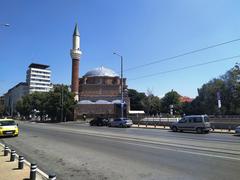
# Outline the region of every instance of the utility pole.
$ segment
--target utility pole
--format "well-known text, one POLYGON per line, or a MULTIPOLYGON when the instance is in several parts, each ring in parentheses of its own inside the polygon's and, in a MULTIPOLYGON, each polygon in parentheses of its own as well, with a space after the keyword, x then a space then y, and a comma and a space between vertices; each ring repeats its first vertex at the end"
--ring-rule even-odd
POLYGON ((169 105, 170 111, 170 115, 173 115, 173 111, 174 105, 172 104, 169 105))
POLYGON ((120 57, 121 61, 121 117, 122 119, 124 115, 123 110, 124 103, 123 92, 123 56, 119 54, 114 52, 113 54, 114 54, 120 57))
POLYGON ((61 86, 61 122, 63 122, 63 83, 61 86))
POLYGON ((217 91, 217 96, 218 110, 218 114, 221 115, 221 96, 220 91, 217 91))
POLYGON ((124 115, 123 114, 124 99, 123 98, 123 58, 121 55, 121 117, 122 119, 124 115))

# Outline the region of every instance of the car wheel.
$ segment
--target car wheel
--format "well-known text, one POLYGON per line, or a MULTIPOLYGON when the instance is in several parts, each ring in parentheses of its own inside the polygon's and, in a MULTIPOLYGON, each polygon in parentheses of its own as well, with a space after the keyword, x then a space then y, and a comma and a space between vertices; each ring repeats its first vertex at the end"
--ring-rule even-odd
POLYGON ((198 134, 202 134, 203 132, 202 128, 197 128, 196 131, 198 134))
POLYGON ((205 131, 203 132, 207 134, 211 132, 209 130, 205 130, 207 131, 205 131))
POLYGON ((173 132, 177 132, 177 127, 175 126, 173 126, 172 129, 173 132))

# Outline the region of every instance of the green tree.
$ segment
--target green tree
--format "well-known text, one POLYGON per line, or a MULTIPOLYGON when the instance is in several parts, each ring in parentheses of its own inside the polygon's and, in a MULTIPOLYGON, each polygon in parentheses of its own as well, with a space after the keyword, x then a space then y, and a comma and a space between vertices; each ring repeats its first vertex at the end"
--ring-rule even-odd
POLYGON ((33 110, 31 106, 31 99, 30 95, 27 95, 25 96, 20 100, 17 102, 16 107, 17 112, 19 112, 21 116, 25 118, 26 119, 28 119, 33 110))
POLYGON ((41 122, 46 115, 46 110, 47 94, 49 93, 41 92, 35 92, 31 94, 30 95, 31 101, 31 105, 32 111, 38 112, 37 113, 36 115, 40 116, 40 118, 41 122))
POLYGON ((3 104, 0 103, 0 116, 1 118, 4 114, 5 109, 3 104))
POLYGON ((47 95, 46 109, 46 113, 50 116, 52 121, 56 121, 58 122, 66 120, 70 120, 73 118, 73 114, 74 106, 76 103, 74 100, 74 94, 68 91, 68 87, 63 85, 57 85, 59 86, 55 86, 54 90, 49 92, 47 95))
POLYGON ((165 94, 165 95, 161 100, 161 108, 163 113, 169 113, 170 111, 170 105, 173 105, 174 111, 175 113, 180 114, 181 114, 181 104, 179 98, 180 100, 180 96, 175 90, 174 92, 173 90, 169 92, 165 94))
POLYGON ((224 115, 231 115, 240 114, 240 84, 239 80, 240 76, 240 69, 239 64, 236 64, 236 65, 219 78, 216 78, 203 85, 199 90, 198 88, 198 96, 192 101, 191 106, 191 113, 198 114, 218 114, 220 113, 224 115), (217 93, 219 92, 221 96, 221 109, 218 109, 217 98, 217 93))
POLYGON ((53 90, 49 92, 42 92, 44 93, 36 92, 32 93, 25 96, 19 101, 17 103, 16 109, 23 117, 27 118, 32 114, 38 115, 39 116, 42 121, 44 119, 43 118, 47 116, 51 118, 51 120, 56 122, 59 121, 67 120, 71 120, 73 116, 73 108, 76 103, 74 100, 74 94, 68 91, 68 87, 63 85, 56 85, 53 90))
POLYGON ((128 95, 130 99, 130 109, 133 110, 142 110, 144 109, 143 102, 145 97, 146 97, 145 93, 140 93, 137 91, 133 89, 128 89, 128 95))
POLYGON ((143 100, 143 105, 145 113, 149 115, 155 115, 160 114, 161 106, 160 100, 159 97, 155 96, 154 95, 150 90, 148 90, 147 95, 143 100))

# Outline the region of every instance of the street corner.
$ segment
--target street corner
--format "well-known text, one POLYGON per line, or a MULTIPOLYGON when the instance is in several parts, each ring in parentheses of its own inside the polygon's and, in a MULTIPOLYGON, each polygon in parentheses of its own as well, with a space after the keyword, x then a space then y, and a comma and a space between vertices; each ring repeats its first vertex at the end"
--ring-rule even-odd
MULTIPOLYGON (((3 180, 28 180, 32 179, 32 173, 31 175, 32 170, 31 165, 28 161, 24 160, 24 157, 22 156, 17 155, 15 151, 14 150, 10 150, 8 147, 3 144, 0 143, 0 179, 3 180)), ((36 169, 36 172, 34 176, 33 180, 44 180, 48 179, 47 176, 42 174, 41 170, 36 169)))
POLYGON ((18 162, 16 158, 14 161, 11 161, 11 158, 10 151, 7 156, 4 156, 4 148, 1 144, 0 147, 0 179, 3 180, 10 180, 8 179, 14 180, 18 180, 29 179, 30 169, 28 166, 24 166, 23 169, 19 169, 18 166, 18 162))

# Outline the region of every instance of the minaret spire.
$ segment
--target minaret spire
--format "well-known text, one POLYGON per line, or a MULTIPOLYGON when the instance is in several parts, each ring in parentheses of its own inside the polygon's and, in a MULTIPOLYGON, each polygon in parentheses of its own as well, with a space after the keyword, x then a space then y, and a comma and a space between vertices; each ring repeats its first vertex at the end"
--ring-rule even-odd
POLYGON ((78 24, 76 23, 74 31, 73 36, 79 36, 80 37, 79 29, 78 28, 78 24))
POLYGON ((74 98, 77 102, 79 99, 78 95, 79 89, 79 65, 80 57, 82 53, 80 50, 80 34, 78 29, 78 25, 76 23, 73 35, 73 46, 70 52, 70 53, 72 60, 72 78, 71 89, 74 94, 75 94, 74 98))

